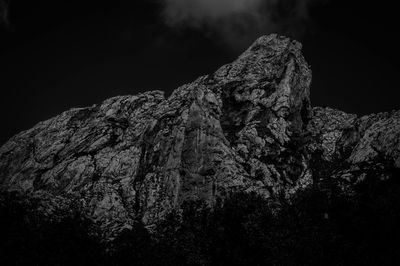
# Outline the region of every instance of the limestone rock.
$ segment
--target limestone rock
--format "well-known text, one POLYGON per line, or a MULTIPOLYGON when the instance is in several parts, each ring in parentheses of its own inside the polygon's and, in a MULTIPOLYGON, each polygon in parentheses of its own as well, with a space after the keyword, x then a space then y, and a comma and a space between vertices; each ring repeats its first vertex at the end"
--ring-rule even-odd
POLYGON ((310 166, 319 178, 339 178, 344 185, 350 186, 362 181, 367 177, 371 178, 386 179, 393 177, 398 176, 400 172, 400 167, 399 163, 400 157, 400 111, 394 111, 390 113, 385 113, 375 114, 358 118, 354 115, 350 115, 343 112, 326 108, 314 108, 314 112, 313 117, 308 125, 308 131, 312 136, 312 141, 308 143, 310 152, 318 162, 316 166, 310 166))
POLYGON ((316 182, 322 178, 335 178, 351 186, 373 171, 383 178, 390 178, 389 172, 400 168, 400 112, 373 115, 360 118, 333 109, 311 108, 310 101, 311 70, 302 55, 300 43, 278 35, 268 35, 260 38, 235 61, 222 67, 213 74, 202 77, 177 89, 167 100, 159 90, 132 96, 114 97, 92 107, 69 110, 13 137, 0 150, 0 191, 14 191, 42 202, 42 212, 49 216, 54 215, 61 209, 79 208, 99 226, 107 237, 140 220, 149 226, 162 218, 167 213, 187 200, 202 199, 212 205, 216 199, 236 191, 253 191, 272 199, 284 195, 288 198, 295 192, 316 182))

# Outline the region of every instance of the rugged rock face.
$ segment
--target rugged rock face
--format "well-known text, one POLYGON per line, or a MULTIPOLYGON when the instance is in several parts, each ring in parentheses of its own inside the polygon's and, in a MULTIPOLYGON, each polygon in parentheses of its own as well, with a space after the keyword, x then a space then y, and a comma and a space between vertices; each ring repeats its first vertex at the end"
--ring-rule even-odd
POLYGON ((81 208, 107 235, 113 234, 139 220, 150 226, 184 201, 192 199, 204 199, 212 205, 216 199, 234 191, 254 191, 268 198, 289 197, 298 190, 324 179, 331 178, 341 183, 344 189, 351 190, 352 185, 367 178, 389 178, 400 169, 400 111, 360 117, 327 108, 311 108, 310 97, 311 71, 301 53, 301 44, 284 37, 269 35, 259 39, 233 63, 223 66, 212 75, 204 76, 175 90, 167 100, 159 90, 133 96, 115 97, 88 108, 72 109, 15 136, 0 148, 0 187, 2 191, 16 191, 30 198, 39 199, 42 204, 41 212, 53 216, 61 209, 81 208))

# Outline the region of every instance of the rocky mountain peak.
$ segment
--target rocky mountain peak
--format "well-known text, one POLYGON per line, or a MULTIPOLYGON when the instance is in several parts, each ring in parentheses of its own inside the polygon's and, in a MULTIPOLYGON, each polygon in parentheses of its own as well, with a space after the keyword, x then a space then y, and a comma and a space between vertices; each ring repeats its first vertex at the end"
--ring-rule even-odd
POLYGON ((262 36, 234 62, 221 67, 213 74, 202 77, 175 90, 167 100, 161 91, 147 92, 139 95, 114 97, 92 107, 72 109, 15 136, 0 148, 0 188, 3 192, 16 191, 25 197, 39 200, 43 204, 39 211, 48 216, 58 215, 59 211, 80 208, 108 237, 139 220, 150 226, 187 200, 203 200, 212 206, 216 200, 236 191, 254 192, 270 200, 289 199, 297 191, 327 179, 335 180, 346 190, 368 178, 390 178, 393 172, 399 170, 400 152, 400 112, 380 114, 362 117, 327 108, 311 108, 310 99, 311 71, 301 52, 301 44, 288 38, 276 35, 262 36))
POLYGON ((225 106, 233 105, 236 110, 239 105, 244 105, 248 112, 250 117, 244 118, 250 121, 252 116, 260 115, 267 110, 272 113, 277 117, 290 121, 293 130, 299 131, 303 124, 303 120, 308 116, 310 109, 310 99, 309 99, 311 79, 311 72, 306 62, 301 53, 301 44, 284 37, 273 35, 261 37, 233 63, 225 66, 218 70, 214 75, 216 81, 221 91, 225 106))

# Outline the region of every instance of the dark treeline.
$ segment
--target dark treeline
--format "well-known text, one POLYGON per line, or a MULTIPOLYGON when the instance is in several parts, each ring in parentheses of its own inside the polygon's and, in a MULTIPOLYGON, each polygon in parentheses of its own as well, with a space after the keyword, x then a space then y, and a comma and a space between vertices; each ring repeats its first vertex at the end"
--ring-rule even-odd
POLYGON ((300 193, 289 203, 274 207, 275 213, 271 212, 270 203, 254 194, 241 193, 233 195, 227 200, 211 209, 201 202, 186 202, 181 213, 172 213, 160 224, 152 235, 139 223, 131 230, 126 230, 111 244, 102 244, 96 237, 91 235, 90 222, 78 214, 57 222, 43 221, 29 211, 35 207, 21 203, 10 196, 4 196, 1 202, 0 253, 0 265, 249 265, 398 265, 400 257, 400 181, 394 178, 384 182, 365 182, 355 188, 357 192, 353 196, 345 195, 333 184, 312 187, 300 193))

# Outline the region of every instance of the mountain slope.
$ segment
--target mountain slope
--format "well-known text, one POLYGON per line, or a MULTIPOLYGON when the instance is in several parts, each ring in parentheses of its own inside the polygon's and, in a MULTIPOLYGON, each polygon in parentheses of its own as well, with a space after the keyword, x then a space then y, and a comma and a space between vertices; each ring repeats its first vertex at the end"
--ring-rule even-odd
POLYGON ((202 77, 177 89, 167 100, 159 90, 133 96, 115 97, 88 108, 72 109, 15 136, 0 148, 0 187, 2 191, 16 191, 26 197, 41 201, 40 211, 47 215, 57 215, 58 211, 79 208, 97 224, 106 235, 114 234, 138 220, 150 226, 187 200, 202 199, 212 205, 216 200, 236 191, 253 191, 270 199, 288 198, 299 190, 328 178, 340 182, 342 189, 351 191, 353 185, 368 178, 387 179, 398 173, 400 166, 400 111, 360 117, 328 108, 312 108, 310 100, 311 70, 302 55, 300 43, 278 35, 268 35, 260 38, 233 63, 223 66, 213 74, 202 77))

